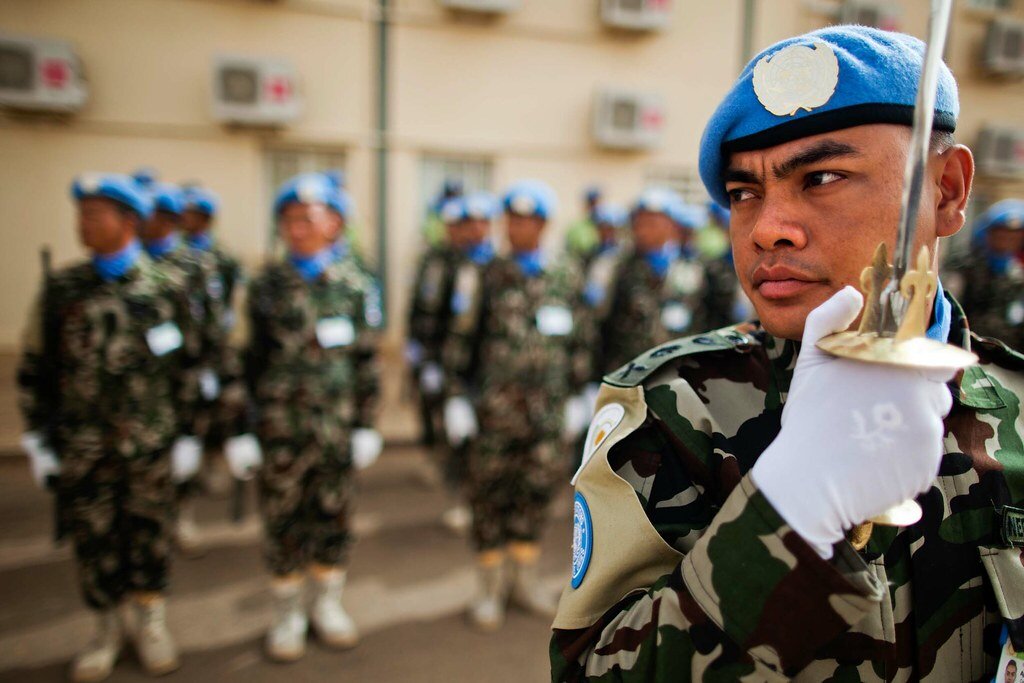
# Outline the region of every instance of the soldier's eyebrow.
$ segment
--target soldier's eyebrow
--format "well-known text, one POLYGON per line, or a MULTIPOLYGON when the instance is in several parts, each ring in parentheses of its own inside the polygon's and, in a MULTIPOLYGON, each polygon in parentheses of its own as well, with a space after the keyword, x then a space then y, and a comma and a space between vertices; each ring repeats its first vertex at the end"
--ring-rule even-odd
POLYGON ((725 170, 723 174, 723 183, 727 184, 731 182, 758 185, 762 183, 761 177, 757 174, 751 171, 743 169, 730 167, 725 170))
POLYGON ((783 180, 791 175, 801 167, 839 158, 855 156, 861 156, 861 152, 851 145, 833 140, 824 140, 799 152, 785 161, 772 167, 772 173, 777 180, 783 180))

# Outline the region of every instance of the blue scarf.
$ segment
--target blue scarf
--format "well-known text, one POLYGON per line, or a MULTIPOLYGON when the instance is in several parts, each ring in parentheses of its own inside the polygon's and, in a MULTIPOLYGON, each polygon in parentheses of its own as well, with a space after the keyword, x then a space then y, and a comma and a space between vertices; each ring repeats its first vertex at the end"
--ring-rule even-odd
POLYGON ((1014 259, 1013 255, 990 253, 987 256, 987 261, 990 269, 994 275, 1001 276, 1005 275, 1009 270, 1014 259))
POLYGON ((485 265, 493 259, 494 255, 494 250, 493 246, 490 242, 485 240, 464 250, 465 255, 474 263, 478 265, 485 265))
POLYGON ((288 260, 300 275, 306 282, 310 282, 318 278, 326 269, 330 265, 338 260, 336 248, 332 245, 325 248, 309 256, 304 256, 293 254, 288 254, 288 260))
POLYGON ((147 241, 142 244, 149 256, 156 260, 160 260, 169 253, 176 249, 179 243, 177 236, 173 233, 165 237, 152 241, 147 241))
POLYGON ((945 343, 948 341, 951 328, 952 310, 951 304, 944 296, 944 291, 941 284, 941 281, 937 281, 933 314, 933 322, 926 332, 926 336, 931 339, 945 343))
POLYGON ((680 253, 679 245, 673 242, 668 242, 662 248, 655 250, 642 253, 645 260, 658 277, 665 277, 672 262, 678 258, 680 253))
POLYGON ((540 249, 527 252, 514 252, 513 258, 520 268, 522 273, 529 278, 536 277, 543 273, 545 260, 540 249))
POLYGON ((134 240, 123 249, 115 253, 107 255, 97 254, 93 255, 92 260, 95 270, 102 280, 109 282, 122 277, 133 267, 138 260, 142 252, 141 246, 138 240, 134 240))
POLYGON ((192 248, 201 251, 210 251, 213 246, 213 239, 211 234, 207 231, 196 235, 187 235, 185 239, 186 243, 192 248))

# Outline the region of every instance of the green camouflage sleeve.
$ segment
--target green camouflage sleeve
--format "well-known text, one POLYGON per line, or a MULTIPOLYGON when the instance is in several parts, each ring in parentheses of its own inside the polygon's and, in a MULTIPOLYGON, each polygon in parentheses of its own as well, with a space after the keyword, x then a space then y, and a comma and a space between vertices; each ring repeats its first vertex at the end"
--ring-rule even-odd
POLYGON ((487 267, 480 273, 480 284, 472 291, 460 291, 458 283, 452 296, 453 300, 462 297, 461 311, 453 314, 449 331, 442 348, 442 360, 446 381, 446 391, 449 396, 465 396, 470 392, 473 382, 473 376, 479 353, 479 346, 489 309, 487 279, 492 267, 487 267))
POLYGON ((174 383, 173 391, 176 398, 176 409, 178 417, 179 433, 185 435, 196 435, 202 397, 200 389, 198 368, 202 355, 202 334, 190 308, 191 300, 183 273, 169 278, 165 294, 173 302, 175 322, 180 328, 184 342, 184 351, 179 357, 173 379, 174 383))
POLYGON ((47 358, 47 349, 45 323, 47 317, 44 309, 46 296, 44 292, 40 292, 30 310, 29 318, 24 330, 22 340, 22 351, 17 373, 17 379, 19 407, 25 421, 26 431, 33 431, 47 434, 50 430, 50 416, 56 414, 56 359, 47 358))
POLYGON ((594 309, 587 304, 584 298, 584 288, 585 284, 582 274, 577 271, 573 280, 574 292, 574 302, 573 307, 575 320, 570 360, 570 376, 571 388, 574 393, 579 393, 587 383, 591 381, 598 371, 595 367, 596 360, 594 350, 597 339, 596 318, 594 309))
MULTIPOLYGON (((823 561, 782 519, 747 477, 740 480, 720 508, 709 501, 710 493, 691 488, 679 495, 674 512, 658 502, 657 482, 650 488, 652 499, 640 502, 663 511, 661 534, 678 549, 688 549, 678 566, 647 589, 626 596, 589 629, 555 630, 550 649, 553 681, 684 681, 739 680, 746 675, 756 680, 785 680, 806 666, 820 649, 861 619, 882 598, 884 589, 848 544, 839 544, 833 561, 823 561), (708 526, 702 522, 713 511, 708 526)), ((628 455, 634 470, 649 469, 651 434, 636 433, 621 444, 636 451, 628 455)), ((649 425, 640 432, 657 430, 649 425)))
POLYGON ((367 273, 361 292, 361 317, 355 351, 355 393, 356 405, 355 428, 372 427, 375 422, 379 399, 380 376, 378 360, 378 351, 381 321, 380 306, 380 290, 375 278, 367 273))

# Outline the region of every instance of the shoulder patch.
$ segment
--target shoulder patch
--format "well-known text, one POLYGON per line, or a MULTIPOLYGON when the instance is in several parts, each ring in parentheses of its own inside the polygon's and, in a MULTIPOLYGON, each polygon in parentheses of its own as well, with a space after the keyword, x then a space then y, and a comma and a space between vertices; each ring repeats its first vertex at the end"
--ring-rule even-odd
POLYGON ((656 347, 640 355, 622 367, 605 376, 602 381, 613 386, 626 388, 638 386, 657 370, 671 360, 690 355, 760 345, 760 340, 753 335, 736 328, 748 326, 741 324, 682 338, 676 339, 656 347))

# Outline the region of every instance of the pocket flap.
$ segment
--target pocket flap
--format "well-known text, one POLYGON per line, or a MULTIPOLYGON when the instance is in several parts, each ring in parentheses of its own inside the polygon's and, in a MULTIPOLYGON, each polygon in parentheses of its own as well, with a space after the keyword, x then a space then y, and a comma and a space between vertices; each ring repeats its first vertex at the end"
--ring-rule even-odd
POLYGON ((1001 548, 979 547, 979 552, 994 591, 1000 612, 1006 622, 1011 640, 1016 650, 1024 650, 1024 551, 1020 548, 1001 548))

